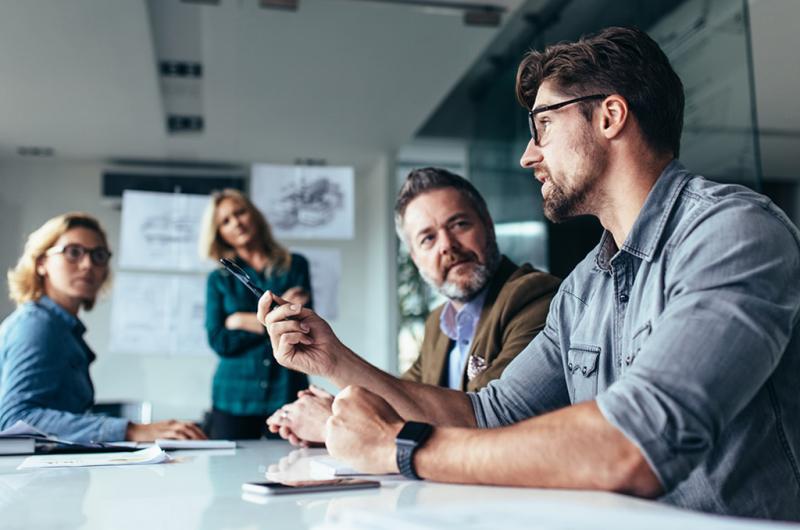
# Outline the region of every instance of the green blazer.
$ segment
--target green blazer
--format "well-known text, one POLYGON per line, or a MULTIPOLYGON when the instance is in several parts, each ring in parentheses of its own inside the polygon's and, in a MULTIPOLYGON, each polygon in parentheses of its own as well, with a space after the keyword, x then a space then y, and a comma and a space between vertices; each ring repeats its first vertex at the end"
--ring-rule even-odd
MULTIPOLYGON (((284 368, 275 361, 269 338, 266 334, 256 334, 241 330, 228 330, 224 325, 227 317, 234 312, 256 312, 258 299, 247 288, 225 269, 217 269, 209 275, 207 283, 206 312, 206 327, 209 345, 221 357, 212 384, 212 402, 214 408, 235 415, 269 415, 286 403, 296 399, 296 392, 308 387, 308 379, 304 374, 284 368)), ((234 261, 244 269, 258 287, 280 294, 292 287, 298 286, 311 293, 309 268, 307 260, 302 255, 292 254, 289 269, 269 275, 256 271, 240 258, 234 261)))
MULTIPOLYGON (((533 339, 544 327, 550 303, 560 283, 559 278, 537 270, 527 263, 519 267, 503 255, 497 271, 490 281, 486 298, 469 352, 461 387, 464 391, 477 391, 493 380, 499 378, 505 368, 533 339), (472 355, 478 359, 479 373, 470 379, 466 376, 472 355)), ((440 316, 445 304, 435 309, 426 320, 425 332, 419 356, 415 362, 403 375, 403 379, 447 387, 447 373, 448 357, 454 342, 440 330, 440 316)))

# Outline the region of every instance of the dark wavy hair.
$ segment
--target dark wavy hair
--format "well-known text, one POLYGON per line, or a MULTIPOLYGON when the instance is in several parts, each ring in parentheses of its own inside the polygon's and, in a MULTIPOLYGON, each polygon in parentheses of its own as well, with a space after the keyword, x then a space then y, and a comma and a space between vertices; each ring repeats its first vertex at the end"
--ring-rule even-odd
MULTIPOLYGON (((517 100, 529 110, 534 103, 539 86, 545 81, 551 81, 557 90, 571 98, 596 93, 621 95, 627 102, 631 112, 636 119, 647 143, 658 152, 671 152, 676 159, 679 154, 685 100, 682 82, 671 66, 669 60, 656 42, 644 32, 635 27, 611 27, 597 33, 583 36, 576 42, 559 43, 547 47, 542 51, 529 51, 518 68, 516 83, 517 100)), ((597 102, 580 102, 582 111, 589 120, 597 102)))

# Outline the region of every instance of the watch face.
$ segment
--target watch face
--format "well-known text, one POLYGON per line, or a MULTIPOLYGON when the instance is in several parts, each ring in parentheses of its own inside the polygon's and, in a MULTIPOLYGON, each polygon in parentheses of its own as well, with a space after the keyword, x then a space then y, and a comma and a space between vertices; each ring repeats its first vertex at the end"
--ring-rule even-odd
POLYGON ((400 442, 408 441, 413 442, 419 442, 427 438, 432 428, 431 424, 410 421, 405 423, 405 424, 397 436, 397 441, 400 442))

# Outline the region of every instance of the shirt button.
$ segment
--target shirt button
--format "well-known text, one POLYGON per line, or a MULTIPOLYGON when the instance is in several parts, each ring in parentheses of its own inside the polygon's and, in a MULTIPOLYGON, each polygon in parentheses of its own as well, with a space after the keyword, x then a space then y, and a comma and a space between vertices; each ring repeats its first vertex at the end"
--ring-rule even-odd
POLYGON ((622 303, 627 303, 629 299, 628 295, 624 293, 619 296, 619 301, 622 303))
POLYGON ((573 363, 569 362, 571 363, 568 363, 568 368, 571 372, 573 369, 573 363))
POLYGON ((632 361, 632 357, 630 355, 625 358, 625 363, 628 365, 630 365, 632 361))
POLYGON ((265 359, 264 361, 263 359, 263 364, 265 367, 269 367, 271 365, 271 361, 269 359, 265 359))
POLYGON ((582 374, 585 375, 586 375, 588 371, 587 367, 583 367, 581 370, 582 374))
POLYGON ((267 387, 267 383, 266 381, 262 381, 260 382, 260 386, 262 389, 266 389, 267 387))

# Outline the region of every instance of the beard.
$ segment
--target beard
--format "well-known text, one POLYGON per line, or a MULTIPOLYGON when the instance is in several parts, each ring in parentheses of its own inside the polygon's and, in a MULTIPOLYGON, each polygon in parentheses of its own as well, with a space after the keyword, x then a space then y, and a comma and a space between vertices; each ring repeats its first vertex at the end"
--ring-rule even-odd
MULTIPOLYGON (((594 202, 596 176, 604 172, 608 163, 608 155, 594 139, 587 130, 583 132, 580 143, 573 147, 573 156, 580 161, 579 166, 571 170, 571 179, 575 184, 571 187, 556 184, 551 178, 551 174, 545 165, 541 163, 535 171, 544 173, 550 186, 550 192, 546 198, 543 197, 543 208, 545 216, 555 224, 577 216, 591 214, 593 209, 592 202, 594 202)), ((562 182, 568 181, 562 178, 562 182)))
POLYGON ((500 259, 500 252, 493 237, 487 244, 485 249, 486 263, 478 263, 478 257, 473 253, 453 255, 452 263, 472 263, 472 269, 467 279, 462 282, 451 281, 447 279, 450 267, 445 272, 443 281, 439 283, 419 268, 420 274, 426 283, 447 299, 463 303, 469 302, 486 286, 499 265, 500 259))
POLYGON ((571 218, 585 213, 588 193, 587 187, 585 181, 579 188, 572 190, 566 190, 550 181, 551 192, 543 202, 543 208, 545 216, 551 221, 555 223, 559 223, 571 218))

